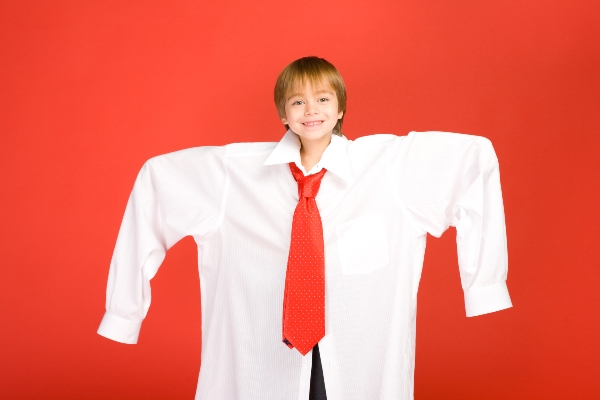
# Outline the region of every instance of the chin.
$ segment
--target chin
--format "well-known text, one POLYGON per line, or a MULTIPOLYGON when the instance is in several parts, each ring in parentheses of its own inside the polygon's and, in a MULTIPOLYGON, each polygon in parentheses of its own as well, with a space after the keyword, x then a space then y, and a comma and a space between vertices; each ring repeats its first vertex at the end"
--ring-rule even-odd
POLYGON ((303 138, 310 140, 317 140, 325 137, 331 135, 332 132, 302 132, 298 134, 298 135, 303 138))
POLYGON ((332 132, 333 128, 329 130, 325 129, 320 130, 316 131, 307 131, 301 127, 298 130, 292 129, 292 131, 302 138, 309 140, 317 140, 332 135, 332 132))

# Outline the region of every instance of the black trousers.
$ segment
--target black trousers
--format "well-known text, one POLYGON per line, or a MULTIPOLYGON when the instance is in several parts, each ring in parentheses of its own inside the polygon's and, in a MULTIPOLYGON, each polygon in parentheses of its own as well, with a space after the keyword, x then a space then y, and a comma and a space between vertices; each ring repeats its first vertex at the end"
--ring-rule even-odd
POLYGON ((318 344, 313 348, 312 359, 312 364, 310 384, 309 400, 327 400, 322 365, 318 344))

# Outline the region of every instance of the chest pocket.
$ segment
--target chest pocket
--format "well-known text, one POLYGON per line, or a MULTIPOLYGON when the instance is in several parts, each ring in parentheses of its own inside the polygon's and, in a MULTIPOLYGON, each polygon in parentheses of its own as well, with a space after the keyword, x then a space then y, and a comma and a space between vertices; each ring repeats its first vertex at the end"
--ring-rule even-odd
POLYGON ((384 266, 389 263, 389 257, 387 239, 383 217, 381 214, 374 214, 355 219, 345 223, 336 226, 337 244, 342 273, 352 275, 370 273, 384 266))

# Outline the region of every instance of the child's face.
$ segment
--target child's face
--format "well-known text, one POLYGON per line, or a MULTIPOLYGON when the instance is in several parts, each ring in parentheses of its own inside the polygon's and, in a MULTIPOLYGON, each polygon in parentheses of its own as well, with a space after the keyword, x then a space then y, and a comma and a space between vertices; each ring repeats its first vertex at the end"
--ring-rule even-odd
POLYGON ((343 112, 338 110, 338 101, 334 90, 328 85, 321 86, 313 88, 308 82, 304 87, 300 89, 286 100, 285 108, 286 116, 281 119, 283 123, 288 125, 290 129, 304 140, 317 141, 330 137, 338 119, 342 117, 343 112))

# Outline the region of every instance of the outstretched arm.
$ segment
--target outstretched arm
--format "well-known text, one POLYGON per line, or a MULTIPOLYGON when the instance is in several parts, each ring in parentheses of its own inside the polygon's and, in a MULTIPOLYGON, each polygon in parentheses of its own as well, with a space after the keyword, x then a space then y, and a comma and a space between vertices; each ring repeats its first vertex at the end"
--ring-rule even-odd
POLYGON ((166 251, 185 236, 191 235, 198 240, 207 240, 217 226, 225 184, 224 157, 225 149, 221 147, 198 147, 158 156, 146 162, 139 173, 128 201, 110 266, 106 296, 106 311, 97 333, 118 342, 136 344, 142 322, 148 311, 151 300, 150 280, 155 276, 165 256, 166 251))
POLYGON ((465 300, 466 316, 475 316, 512 307, 506 284, 507 274, 507 247, 505 221, 498 162, 493 146, 489 139, 479 136, 436 131, 430 132, 411 132, 407 137, 399 137, 394 144, 390 162, 400 189, 397 194, 418 225, 425 231, 438 238, 450 226, 455 226, 460 274, 465 300))

